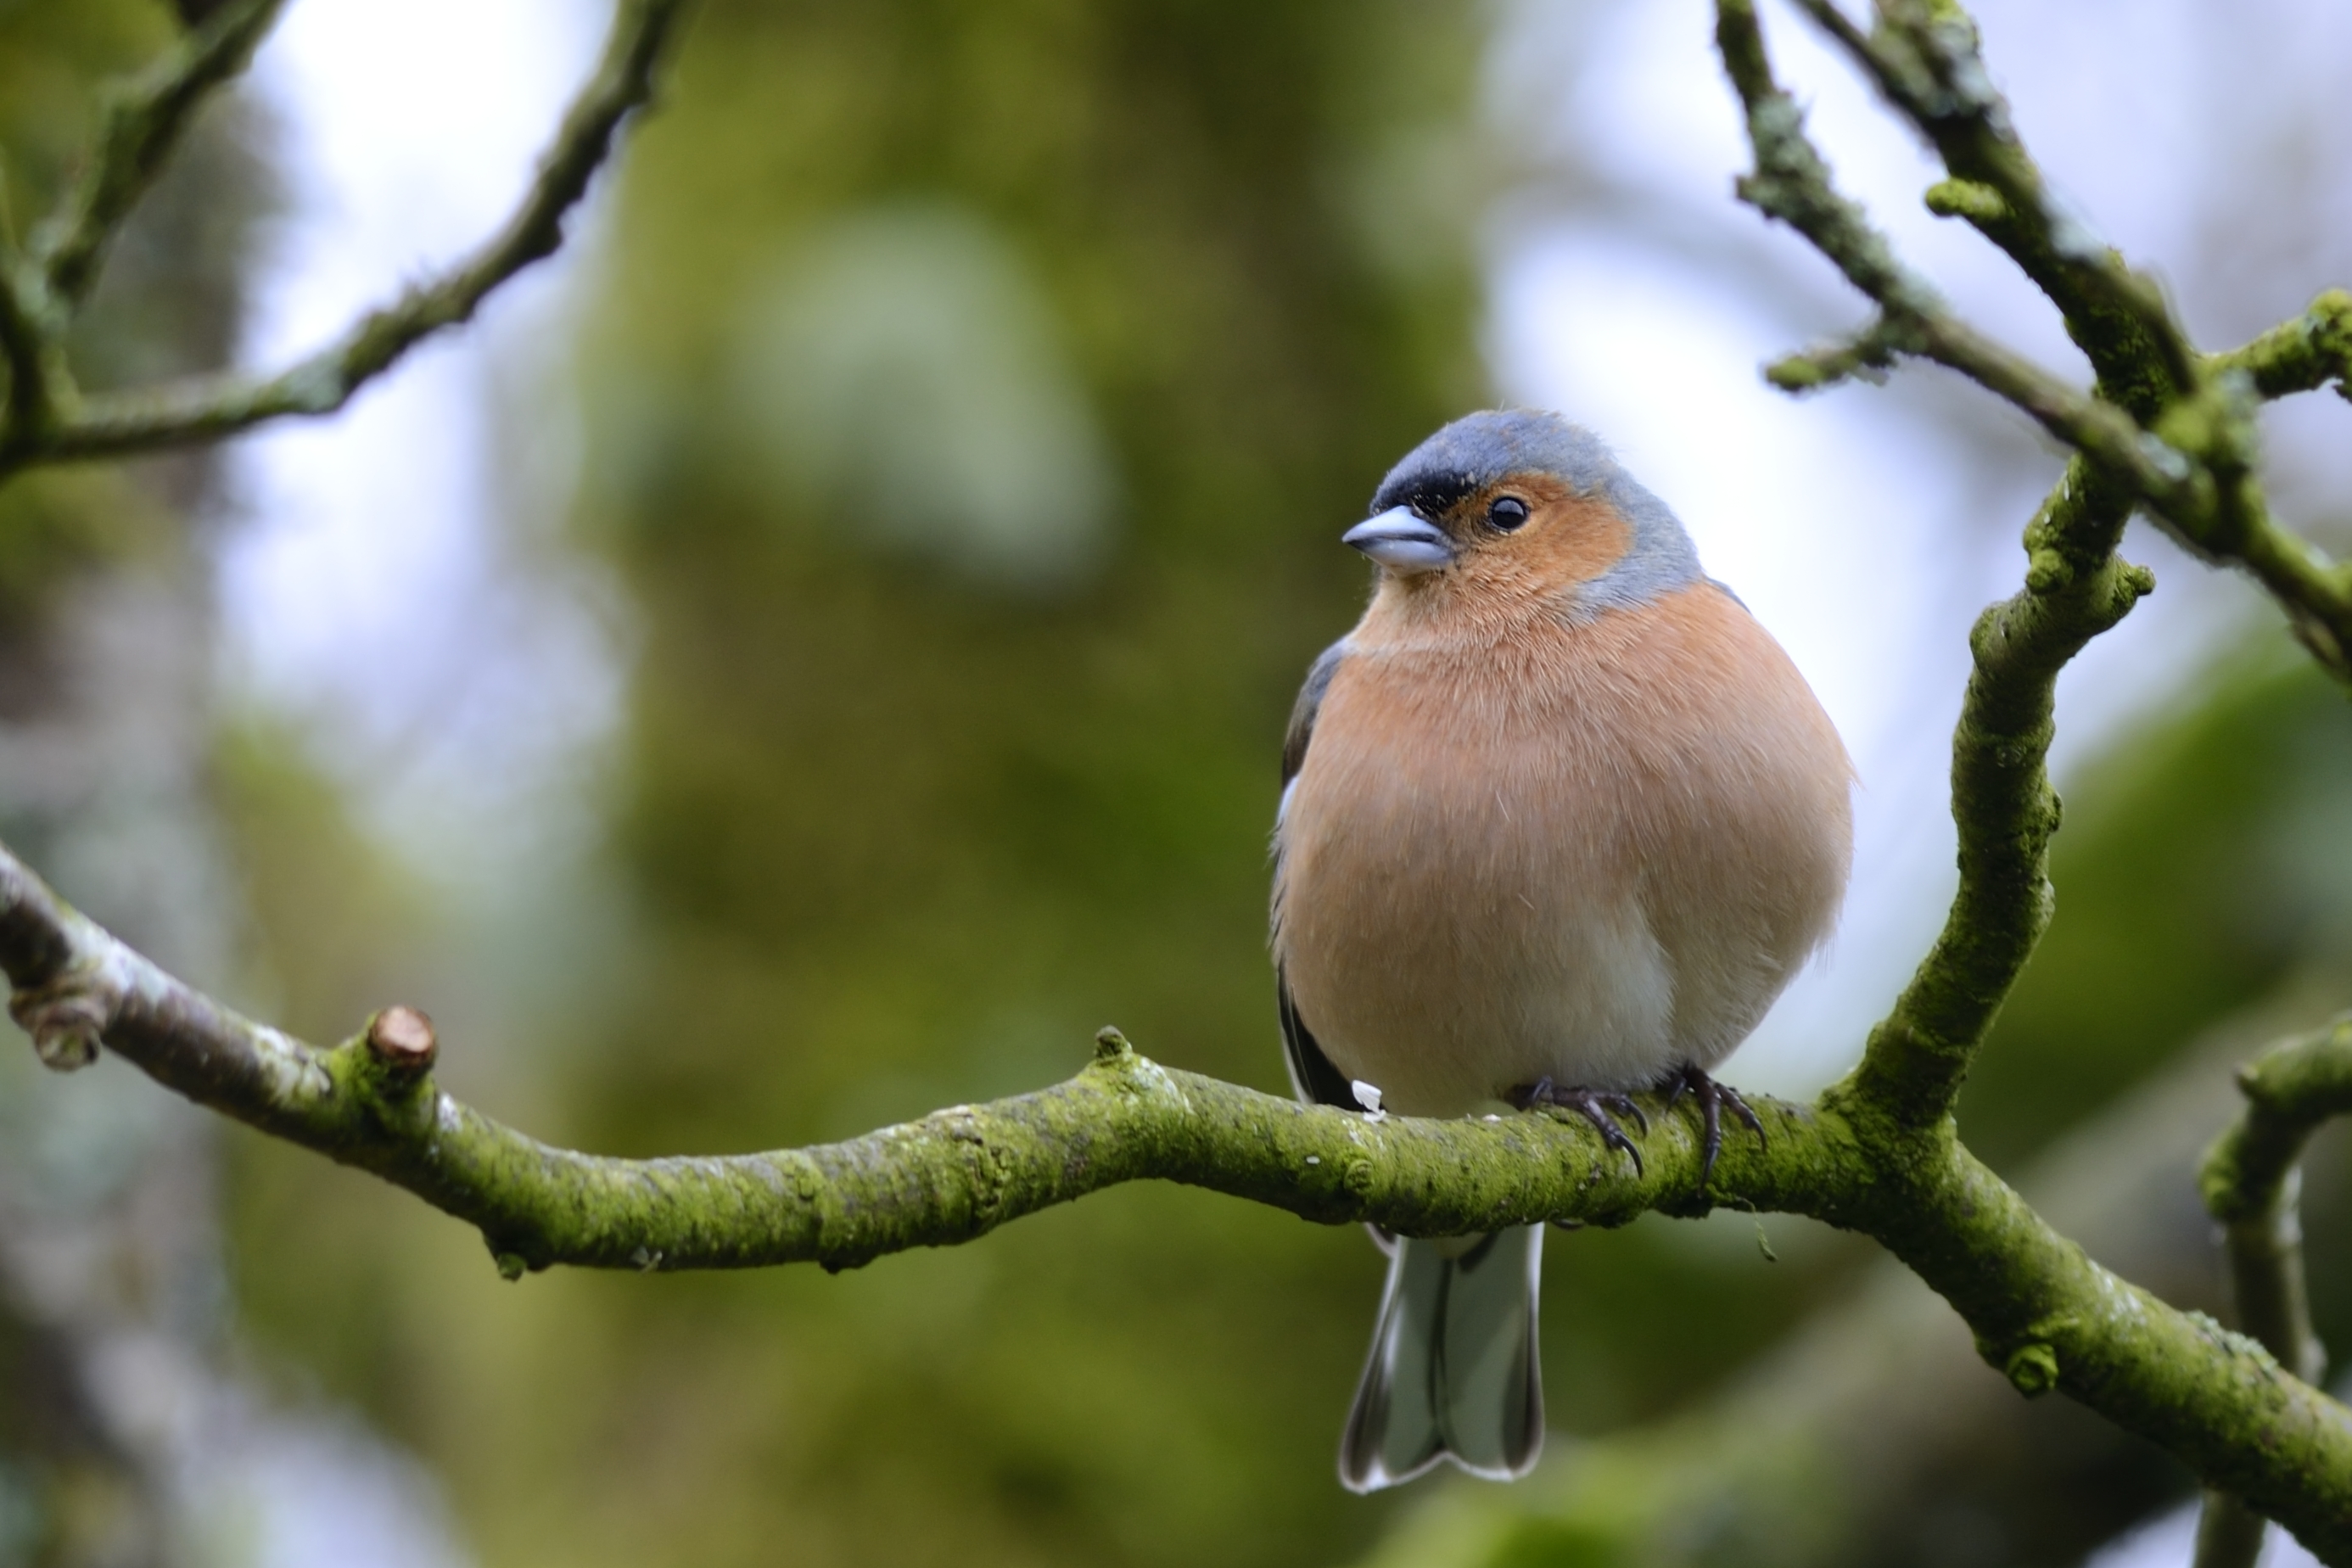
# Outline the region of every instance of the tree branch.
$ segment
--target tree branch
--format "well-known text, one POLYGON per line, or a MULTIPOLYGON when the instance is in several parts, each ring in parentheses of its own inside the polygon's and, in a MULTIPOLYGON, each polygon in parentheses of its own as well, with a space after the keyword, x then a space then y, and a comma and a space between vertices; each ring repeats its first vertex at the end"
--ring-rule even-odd
POLYGON ((1825 1099, 1886 1112, 1904 1129, 1924 1128, 1948 1116, 1971 1059, 2046 925, 2053 907, 2045 860, 2061 809, 2043 766, 2054 730, 2054 691, 2059 671, 2092 637, 2112 627, 2155 585, 2152 574, 2114 553, 2132 503, 2130 493, 2078 457, 2045 501, 2024 535, 2029 562, 2024 587, 1981 615, 1970 637, 1973 668, 1953 742, 1952 810, 1958 834, 1960 881, 1941 934, 1885 1020, 1874 1029, 1860 1067, 1825 1099))
MULTIPOLYGON (((509 1273, 555 1265, 680 1269, 814 1262, 837 1270, 896 1250, 967 1242, 1007 1220, 1130 1180, 1165 1178, 1262 1202, 1322 1223, 1370 1221, 1407 1236, 1449 1236, 1551 1218, 1617 1226, 1650 1210, 1703 1213, 1699 1111, 1654 1098, 1645 1165, 1639 1170, 1607 1152, 1589 1125, 1562 1112, 1450 1123, 1312 1107, 1151 1063, 1107 1029, 1090 1065, 1064 1085, 986 1104, 959 1107, 840 1144, 742 1155, 632 1161, 582 1154, 538 1143, 438 1091, 429 1076, 436 1048, 381 1015, 361 1037, 324 1050, 245 1018, 177 980, 73 910, 4 848, 0 848, 0 965, 15 992, 10 1010, 47 1065, 68 1070, 92 1061, 101 1043, 176 1093, 274 1135, 381 1176, 478 1227, 509 1273)), ((1722 1202, 1811 1213, 1834 1206, 1834 1191, 1861 1182, 1849 1140, 1805 1109, 1755 1097, 1769 1142, 1724 1148, 1716 1178, 1722 1202)))
MULTIPOLYGON (((2309 1137, 2327 1120, 2352 1113, 2352 1014, 2319 1030, 2273 1047, 2240 1071, 2239 1082, 2247 1108, 2206 1153, 2200 1185, 2209 1211, 2221 1223, 2240 1325, 2284 1365, 2309 1381, 2324 1373, 2326 1356, 2312 1329, 2305 1282, 2297 1200, 2299 1162, 2309 1137)), ((2209 1490, 2199 1536, 2197 1568, 2253 1568, 2264 1534, 2263 1517, 2226 1490, 2209 1490)))
POLYGON ((1370 1220, 1411 1236, 1448 1236, 1546 1220, 1621 1225, 1648 1210, 1696 1215, 1714 1205, 1806 1215, 1876 1237, 1962 1313, 1986 1358, 2028 1394, 2058 1388, 2167 1447, 2215 1485, 2238 1492, 2335 1562, 2352 1563, 2352 1417, 2244 1339, 2164 1303, 2100 1268, 1958 1144, 1946 1120, 1897 1148, 1829 1102, 1811 1108, 1756 1098, 1769 1141, 1732 1139, 1703 1193, 1698 1110, 1649 1097, 1653 1123, 1642 1171, 1607 1152, 1589 1128, 1539 1113, 1453 1122, 1362 1115, 1301 1104, 1150 1063, 1106 1030, 1094 1062, 1064 1085, 1003 1100, 952 1109, 840 1143, 744 1155, 625 1161, 541 1145, 464 1106, 431 1083, 432 1046, 412 1021, 381 1014, 362 1037, 323 1051, 240 1016, 170 976, 67 906, 19 862, 0 850, 0 963, 16 993, 10 1009, 53 1066, 78 1066, 102 1044, 185 1097, 396 1184, 478 1227, 509 1277, 559 1263, 646 1269, 748 1267, 800 1260, 851 1268, 890 1251, 966 1242, 1017 1216, 1129 1180, 1167 1179, 1264 1203, 1321 1223, 1370 1220))
POLYGON ((236 0, 214 14, 139 76, 110 91, 97 141, 58 212, 40 226, 32 241, 33 259, 43 292, 43 313, 53 315, 53 331, 88 295, 98 279, 105 251, 131 210, 164 166, 197 110, 217 88, 243 72, 261 41, 275 25, 286 0, 236 0))
MULTIPOLYGON (((2152 1480, 2157 1461, 2120 1425, 2049 1420, 1993 1377, 1906 1268, 1890 1256, 1864 1269, 1840 1301, 1824 1302, 1789 1335, 1690 1406, 1579 1444, 1517 1487, 1456 1489, 1427 1498, 1374 1551, 1364 1568, 1507 1568, 1558 1558, 1599 1563, 1739 1563, 1741 1568, 1853 1568, 1936 1560, 1958 1495, 2009 1529, 2034 1534, 2042 1560, 2053 1559, 2045 1528, 2060 1514, 2070 1535, 2097 1540, 2131 1521, 2115 1514, 2119 1472, 2152 1480), (2104 1517, 2084 1518, 2077 1491, 2090 1484, 2105 1495, 2104 1517)), ((2015 1184, 2039 1213, 2105 1264, 2177 1304, 2220 1307, 2206 1248, 2210 1221, 2180 1179, 2212 1137, 2213 1108, 2252 1039, 2276 1031, 2270 1018, 2246 1017, 2230 1022, 2035 1157, 2015 1184)))
MULTIPOLYGON (((2273 520, 2253 473, 2255 384, 2243 375, 2209 375, 2158 291, 2047 194, 1978 54, 1974 25, 1956 5, 1883 0, 1876 30, 1865 37, 1827 0, 1799 1, 1937 146, 1955 177, 1927 193, 1930 208, 1968 219, 2009 253, 2052 299, 2101 378, 2094 395, 2084 394, 1960 322, 1928 282, 1904 266, 1857 205, 1836 193, 1826 164, 1804 133, 1801 111, 1773 79, 1751 0, 1719 0, 1717 44, 1745 109, 1757 167, 1738 184, 1741 197, 1799 231, 1882 310, 1868 347, 1941 363, 2003 398, 2098 467, 2189 550, 2247 568, 2285 609, 2300 640, 2338 679, 2352 684, 2352 566, 2335 564, 2273 520)), ((1774 379, 1797 391, 1825 383, 1844 361, 1835 350, 1781 362, 1774 379)), ((2333 325, 2314 331, 2317 353, 2336 342, 2333 325)))
POLYGON ((1958 5, 1924 4, 1922 0, 1881 0, 1872 33, 1863 34, 1831 0, 1797 0, 1801 9, 1849 56, 1936 149, 1953 178, 1927 194, 1930 210, 1964 218, 2003 250, 2059 309, 2071 334, 2094 363, 2100 395, 2144 422, 2198 384, 2197 357, 2152 281, 2137 273, 2074 212, 2050 194, 1980 57, 1976 25, 1958 5))
MULTIPOLYGON (((521 204, 494 236, 436 279, 409 288, 394 304, 371 311, 327 347, 278 374, 257 377, 233 374, 194 377, 159 387, 95 395, 0 447, 0 479, 20 468, 214 441, 278 417, 331 414, 428 334, 468 320, 485 298, 518 272, 562 246, 564 221, 608 156, 622 120, 651 96, 653 73, 685 7, 685 0, 620 0, 597 69, 572 104, 521 204)), ((91 181, 79 207, 116 224, 152 168, 124 152, 125 166, 139 172, 132 183, 91 181)), ((278 0, 253 0, 208 25, 205 37, 232 18, 273 16, 278 0)), ((52 268, 86 251, 93 266, 106 235, 65 247, 55 253, 52 268)), ((157 108, 139 126, 159 118, 165 130, 122 134, 142 148, 179 125, 157 108)), ((32 325, 53 337, 63 329, 35 317, 32 325)), ((79 278, 83 272, 68 266, 60 277, 79 278)))
POLYGON ((2208 358, 2208 374, 2218 376, 2239 371, 2249 376, 2257 395, 2268 400, 2315 390, 2333 381, 2339 395, 2352 400, 2352 292, 2335 289, 2318 295, 2305 315, 2272 328, 2241 348, 2208 358))
MULTIPOLYGON (((1654 1097, 1645 1165, 1629 1169, 1585 1127, 1542 1112, 1445 1123, 1305 1106, 1149 1062, 1107 1030, 1093 1062, 1066 1084, 824 1145, 732 1156, 617 1161, 541 1145, 443 1094, 431 1079, 436 1044, 421 1015, 387 1009, 359 1037, 323 1050, 240 1016, 173 978, 76 912, 0 848, 0 954, 16 1016, 51 1066, 80 1066, 105 1046, 186 1098, 390 1181, 478 1227, 508 1276, 560 1264, 666 1270, 810 1261, 838 1269, 912 1247, 961 1244, 1023 1215, 1128 1180, 1171 1179, 1330 1223, 1370 1220, 1408 1236, 1452 1236, 1544 1220, 1621 1225, 1649 1210, 1691 1215, 1716 1205, 1802 1214, 1875 1237, 1962 1314, 1982 1355, 2028 1396, 2057 1388, 2186 1461, 2209 1485, 2286 1524, 2327 1561, 2352 1565, 2352 1418, 2252 1341, 2167 1305, 2094 1263, 1958 1142, 1949 1110, 1974 1052, 2049 916, 2046 851, 2059 812, 2044 772, 2057 671, 2153 585, 2115 551, 2129 511, 2144 505, 2208 556, 2242 563, 2272 588, 2322 659, 2352 677, 2352 578, 2272 524, 2252 472, 2253 400, 2344 374, 2347 312, 2338 295, 2231 356, 2196 356, 2156 291, 2052 202, 1988 85, 1963 13, 1889 0, 1866 37, 1823 0, 1799 1, 1935 142, 1953 174, 1930 204, 1978 225, 2056 300, 2100 376, 2087 395, 1973 331, 1833 187, 1795 106, 1772 80, 1749 0, 1719 0, 1718 43, 1747 110, 1758 163, 1741 195, 1807 236, 1880 310, 1853 342, 1782 363, 1783 385, 1819 385, 1911 353, 1952 367, 2026 412, 2079 454, 2028 529, 2025 587, 1980 618, 1952 767, 1962 882, 1943 933, 1849 1078, 1808 1107, 1758 1099, 1769 1142, 1734 1138, 1710 1180, 1702 1176, 1696 1105, 1670 1110, 1654 1097)), ((465 320, 505 279, 550 251, 650 76, 683 0, 622 0, 605 50, 514 216, 470 258, 275 377, 215 377, 79 402, 58 354, 64 316, 87 291, 109 238, 205 93, 243 64, 278 0, 241 0, 133 90, 53 237, 0 278, 0 352, 12 378, 0 468, 212 439, 279 416, 330 412, 432 331, 465 320)), ((2284 1175, 2301 1143, 2279 1131, 2339 1090, 2256 1091, 2226 1180, 2278 1281, 2284 1175)), ((2276 1068, 2280 1086, 2352 1075, 2332 1056, 2276 1068)))
POLYGON ((2034 418, 2057 437, 2128 476, 2136 491, 2170 495, 2187 479, 2187 460, 2154 448, 2124 412, 2084 395, 1975 331, 1955 317, 1935 287, 1903 264, 1858 205, 1837 193, 1825 163, 1804 133, 1802 112, 1772 77, 1751 0, 1722 0, 1717 8, 1717 45, 1745 109, 1757 168, 1737 183, 1741 198, 1800 232, 1882 310, 1877 333, 1887 346, 1944 364, 1984 386, 2034 418))

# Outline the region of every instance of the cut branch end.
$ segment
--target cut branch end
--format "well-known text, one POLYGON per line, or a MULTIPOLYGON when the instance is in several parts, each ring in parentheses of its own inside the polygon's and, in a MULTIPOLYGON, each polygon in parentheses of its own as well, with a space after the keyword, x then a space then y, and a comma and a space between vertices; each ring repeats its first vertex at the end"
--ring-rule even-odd
POLYGON ((437 1038, 430 1017, 420 1010, 397 1004, 377 1013, 371 1021, 364 1038, 375 1058, 397 1074, 415 1075, 431 1069, 437 1057, 437 1038))

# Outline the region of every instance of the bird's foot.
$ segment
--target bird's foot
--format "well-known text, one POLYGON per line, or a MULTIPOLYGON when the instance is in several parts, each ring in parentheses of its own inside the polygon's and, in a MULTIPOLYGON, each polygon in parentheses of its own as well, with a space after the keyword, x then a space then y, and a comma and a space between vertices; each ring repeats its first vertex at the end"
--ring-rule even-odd
POLYGON ((1643 1170, 1643 1157, 1616 1118, 1626 1116, 1637 1123, 1645 1136, 1650 1128, 1645 1114, 1629 1096, 1616 1092, 1558 1086, 1548 1077, 1511 1091, 1509 1100, 1522 1109, 1549 1106, 1577 1112, 1599 1132, 1606 1147, 1629 1156, 1639 1175, 1643 1170))
POLYGON ((1671 1110, 1686 1092, 1694 1097, 1700 1110, 1703 1130, 1703 1153, 1700 1188, 1703 1193, 1716 1165, 1722 1141, 1719 1113, 1726 1107, 1758 1137, 1760 1147, 1768 1143, 1760 1119, 1737 1090, 1717 1081, 1698 1067, 1686 1065, 1672 1070, 1660 1083, 1667 1091, 1666 1104, 1671 1110))

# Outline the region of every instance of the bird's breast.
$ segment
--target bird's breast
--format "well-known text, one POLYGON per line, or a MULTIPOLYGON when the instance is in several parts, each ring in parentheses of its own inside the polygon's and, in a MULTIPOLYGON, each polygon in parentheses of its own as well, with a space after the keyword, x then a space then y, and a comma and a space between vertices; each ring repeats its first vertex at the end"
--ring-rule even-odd
POLYGON ((1411 1113, 1453 1114, 1540 1077, 1596 1087, 1635 1088, 1683 1059, 1708 1065, 1737 1044, 1825 930, 1842 889, 1850 839, 1847 762, 1837 737, 1785 655, 1727 595, 1706 584, 1577 626, 1551 616, 1476 635, 1384 637, 1370 615, 1333 676, 1278 829, 1276 947, 1298 1012, 1341 1070, 1381 1085, 1391 1105, 1411 1113))

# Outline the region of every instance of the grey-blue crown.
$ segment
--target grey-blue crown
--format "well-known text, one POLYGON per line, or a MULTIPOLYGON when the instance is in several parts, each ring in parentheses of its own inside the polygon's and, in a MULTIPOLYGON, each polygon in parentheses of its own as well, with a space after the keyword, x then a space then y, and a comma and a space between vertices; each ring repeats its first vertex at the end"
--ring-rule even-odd
POLYGON ((1383 479, 1371 501, 1370 514, 1405 505, 1433 519, 1459 498, 1514 473, 1537 472, 1560 479, 1579 494, 1602 499, 1625 520, 1634 536, 1626 555, 1578 591, 1574 609, 1583 615, 1637 605, 1704 578, 1694 545, 1669 507, 1631 476, 1595 434, 1546 410, 1499 410, 1474 413, 1445 426, 1401 460, 1383 479))

